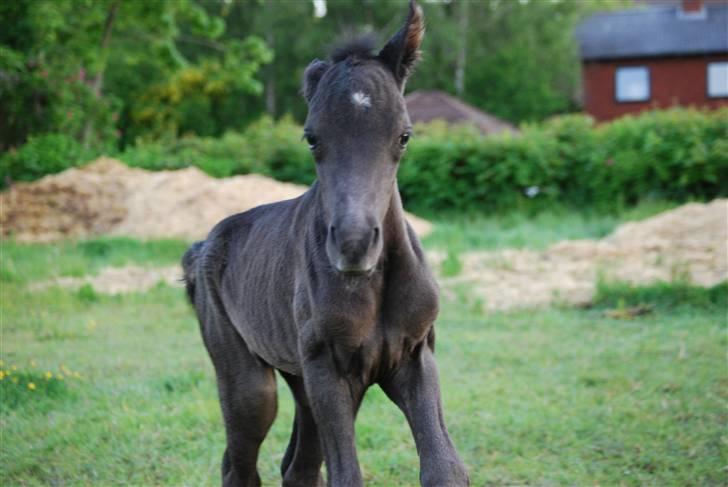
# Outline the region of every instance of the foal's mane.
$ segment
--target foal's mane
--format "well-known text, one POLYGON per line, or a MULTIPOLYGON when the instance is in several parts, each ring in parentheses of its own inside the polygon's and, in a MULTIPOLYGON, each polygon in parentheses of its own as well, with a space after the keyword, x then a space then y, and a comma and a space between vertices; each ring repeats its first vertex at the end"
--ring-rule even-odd
POLYGON ((373 59, 377 57, 377 53, 375 51, 376 41, 373 35, 369 34, 347 39, 339 44, 333 46, 330 52, 330 60, 335 63, 351 58, 363 60, 373 59))

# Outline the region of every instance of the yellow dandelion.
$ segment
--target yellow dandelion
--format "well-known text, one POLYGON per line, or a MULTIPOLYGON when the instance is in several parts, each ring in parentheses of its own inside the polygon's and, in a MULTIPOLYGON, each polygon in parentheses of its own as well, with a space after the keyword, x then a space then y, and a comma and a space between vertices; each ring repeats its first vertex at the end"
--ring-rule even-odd
POLYGON ((36 388, 36 387, 35 383, 31 382, 30 381, 27 385, 27 387, 31 390, 35 390, 36 388))
POLYGON ((58 380, 63 380, 64 378, 65 377, 61 374, 57 374, 56 376, 58 380))
POLYGON ((5 376, 5 372, 0 370, 0 380, 3 380, 5 376))
POLYGON ((53 376, 52 372, 48 371, 44 374, 44 376, 46 380, 50 380, 53 376))
POLYGON ((16 365, 12 365, 11 368, 12 371, 17 371, 17 367, 16 365))

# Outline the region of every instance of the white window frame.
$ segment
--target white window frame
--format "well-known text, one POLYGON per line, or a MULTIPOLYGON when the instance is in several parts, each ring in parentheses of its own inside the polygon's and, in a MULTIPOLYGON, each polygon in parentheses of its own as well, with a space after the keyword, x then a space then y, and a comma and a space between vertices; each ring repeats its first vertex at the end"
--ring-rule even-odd
POLYGON ((619 103, 636 103, 649 101, 651 98, 651 79, 649 67, 642 65, 635 65, 633 66, 618 66, 615 72, 615 81, 614 92, 615 100, 619 103), (620 92, 620 76, 630 74, 644 73, 646 86, 645 95, 637 97, 628 95, 620 92))
POLYGON ((717 62, 711 62, 706 65, 706 84, 707 96, 710 98, 723 98, 728 97, 728 62, 722 61, 717 62), (715 86, 716 81, 719 86, 715 86))

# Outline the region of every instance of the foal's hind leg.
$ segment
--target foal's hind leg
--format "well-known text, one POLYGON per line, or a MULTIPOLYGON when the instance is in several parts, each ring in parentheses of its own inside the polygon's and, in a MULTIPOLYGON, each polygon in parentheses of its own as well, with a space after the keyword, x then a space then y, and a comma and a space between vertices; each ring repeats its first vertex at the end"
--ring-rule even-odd
POLYGON ((227 444, 222 463, 222 486, 238 486, 251 487, 260 485, 260 479, 256 467, 259 448, 267 433, 275 417, 277 409, 275 375, 273 369, 251 354, 243 340, 226 317, 217 315, 202 326, 204 340, 216 371, 217 382, 227 439, 227 444))
POLYGON ((302 378, 284 373, 281 373, 292 391, 296 404, 296 409, 292 435, 281 466, 281 471, 284 487, 310 487, 323 486, 323 481, 321 475, 321 466, 323 462, 323 454, 320 447, 320 442, 317 428, 306 397, 302 378))

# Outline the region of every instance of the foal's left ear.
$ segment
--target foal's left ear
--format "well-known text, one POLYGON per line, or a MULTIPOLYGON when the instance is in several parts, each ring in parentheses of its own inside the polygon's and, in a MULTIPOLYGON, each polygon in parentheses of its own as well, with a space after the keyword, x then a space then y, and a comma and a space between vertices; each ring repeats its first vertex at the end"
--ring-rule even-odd
POLYGON ((315 93, 320 80, 329 67, 328 63, 316 59, 311 62, 304 72, 303 81, 303 86, 302 91, 305 99, 309 104, 315 93))
POLYGON ((409 5, 409 12, 407 20, 400 30, 390 39, 380 52, 378 56, 382 62, 390 68, 394 75, 399 85, 403 86, 406 79, 411 73, 420 55, 419 48, 423 38, 425 29, 424 18, 421 7, 416 4, 414 0, 410 0, 409 5))

